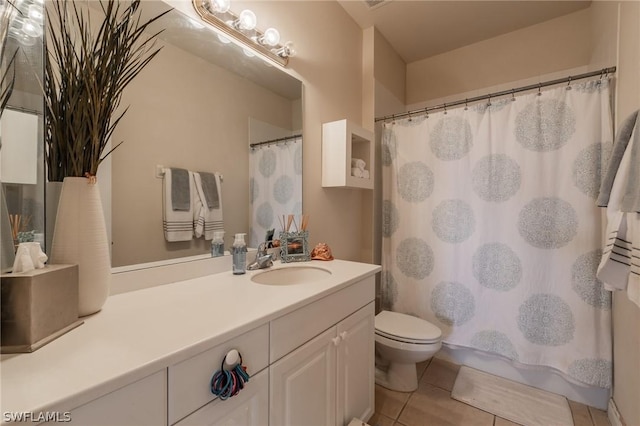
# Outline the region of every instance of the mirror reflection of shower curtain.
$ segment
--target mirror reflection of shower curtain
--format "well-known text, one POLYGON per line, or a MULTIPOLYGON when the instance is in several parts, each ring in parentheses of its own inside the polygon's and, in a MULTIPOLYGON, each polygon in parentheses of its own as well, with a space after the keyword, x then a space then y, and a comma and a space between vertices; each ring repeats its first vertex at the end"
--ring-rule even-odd
POLYGON ((383 182, 383 270, 381 280, 383 308, 410 314, 426 319, 442 328, 444 344, 489 352, 522 366, 547 366, 570 381, 606 389, 611 387, 611 295, 595 275, 602 253, 602 211, 596 207, 602 169, 609 155, 613 138, 609 82, 595 80, 542 92, 483 103, 384 125, 382 144, 383 182))
POLYGON ((275 229, 275 238, 278 238, 281 228, 278 218, 284 215, 294 214, 297 222, 302 212, 302 138, 297 138, 289 141, 255 147, 250 150, 250 177, 251 229, 249 239, 249 246, 256 247, 264 240, 268 229, 275 229))

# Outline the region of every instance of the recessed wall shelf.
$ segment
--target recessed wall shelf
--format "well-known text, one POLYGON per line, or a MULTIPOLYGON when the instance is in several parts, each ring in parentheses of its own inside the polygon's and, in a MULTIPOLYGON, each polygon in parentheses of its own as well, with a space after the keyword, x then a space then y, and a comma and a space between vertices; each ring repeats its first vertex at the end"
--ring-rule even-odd
MULTIPOLYGON (((322 133, 322 187, 341 187, 350 188, 373 189, 374 185, 375 155, 373 132, 364 129, 344 119, 323 124, 322 133), (355 158, 365 161, 364 172, 364 177, 355 176, 352 172, 352 162, 355 158)), ((355 174, 361 174, 357 170, 355 174)))

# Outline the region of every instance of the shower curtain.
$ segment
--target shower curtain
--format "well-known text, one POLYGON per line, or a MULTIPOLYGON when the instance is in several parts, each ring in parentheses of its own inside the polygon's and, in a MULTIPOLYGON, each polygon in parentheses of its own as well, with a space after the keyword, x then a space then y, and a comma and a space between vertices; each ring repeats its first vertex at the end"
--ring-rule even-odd
POLYGON ((572 382, 606 388, 611 387, 611 297, 595 275, 602 252, 602 211, 596 207, 601 172, 611 150, 612 134, 609 81, 603 79, 548 90, 406 119, 384 125, 382 142, 383 182, 383 244, 382 307, 424 318, 442 328, 444 344, 494 353, 521 366, 550 367, 572 382))
POLYGON ((250 193, 251 215, 251 229, 248 244, 252 247, 257 247, 259 243, 264 242, 267 230, 275 228, 275 238, 278 238, 279 232, 282 230, 277 218, 290 214, 296 215, 296 220, 302 213, 302 137, 282 142, 255 147, 250 149, 250 193))

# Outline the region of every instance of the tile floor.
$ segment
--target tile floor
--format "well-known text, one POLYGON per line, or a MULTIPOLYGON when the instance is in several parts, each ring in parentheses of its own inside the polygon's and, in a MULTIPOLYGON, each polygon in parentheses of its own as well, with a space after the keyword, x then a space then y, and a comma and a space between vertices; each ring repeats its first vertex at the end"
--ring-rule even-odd
MULTIPOLYGON (((419 388, 414 392, 408 393, 395 392, 376 385, 375 396, 375 413, 368 423, 373 426, 513 426, 517 424, 458 401, 451 398, 451 392, 460 366, 435 358, 418 365, 419 388)), ((610 426, 606 412, 569 400, 575 426, 610 426)))

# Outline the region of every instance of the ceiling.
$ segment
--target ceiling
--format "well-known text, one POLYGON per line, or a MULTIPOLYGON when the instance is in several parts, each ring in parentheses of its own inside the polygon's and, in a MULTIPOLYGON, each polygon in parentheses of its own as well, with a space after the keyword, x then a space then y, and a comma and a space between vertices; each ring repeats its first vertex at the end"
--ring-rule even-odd
POLYGON ((560 1, 531 1, 515 0, 489 1, 477 0, 473 1, 387 0, 383 1, 377 0, 337 0, 341 5, 363 29, 375 26, 407 64, 535 24, 589 7, 591 2, 586 0, 560 1), (368 3, 377 4, 370 8, 368 3))

